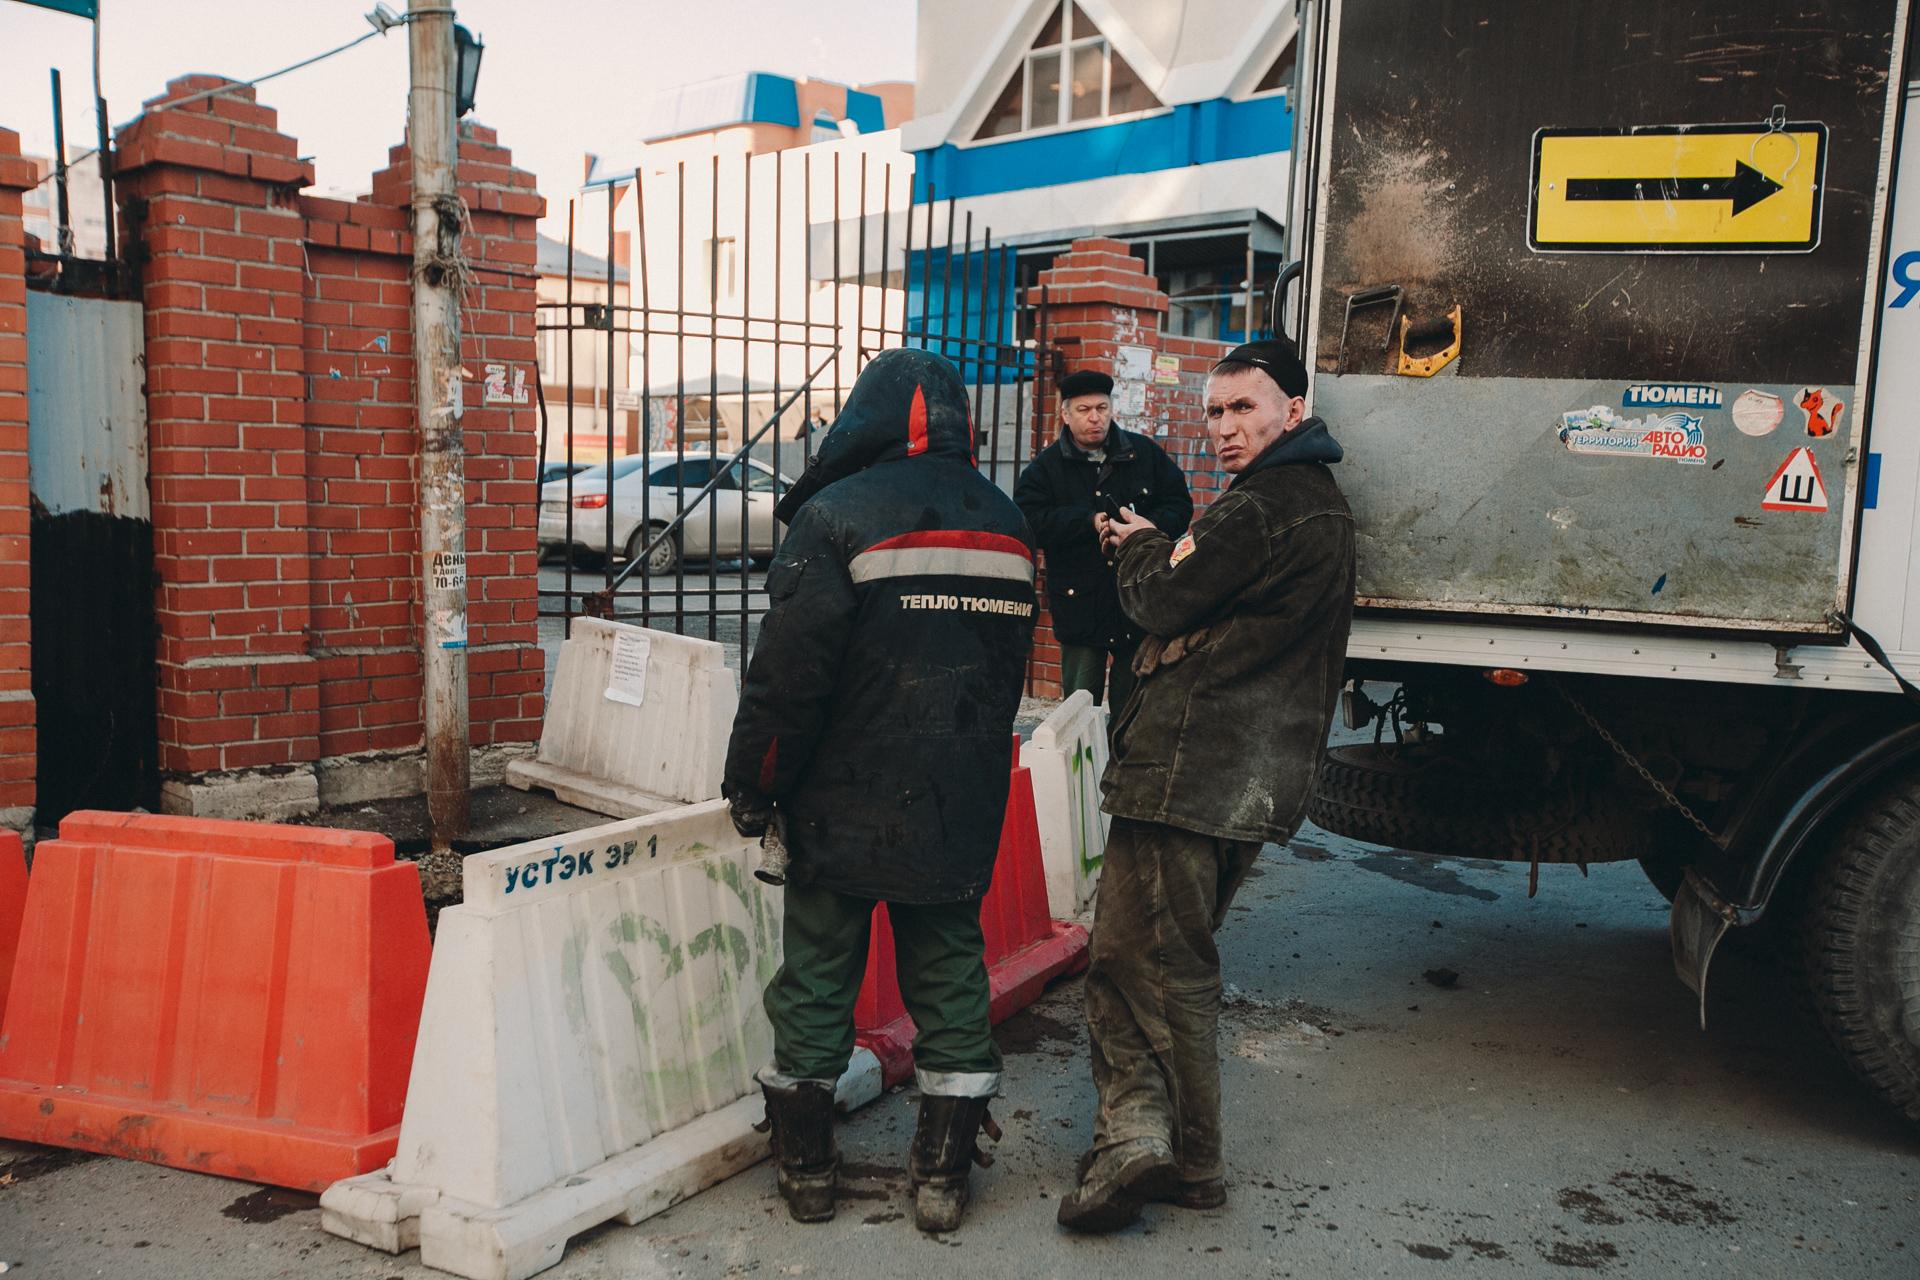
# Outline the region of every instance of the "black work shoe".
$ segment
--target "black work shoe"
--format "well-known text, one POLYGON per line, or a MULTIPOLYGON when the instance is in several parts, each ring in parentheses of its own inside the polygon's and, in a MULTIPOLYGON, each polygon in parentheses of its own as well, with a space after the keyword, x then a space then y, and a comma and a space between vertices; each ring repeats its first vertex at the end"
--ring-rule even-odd
MULTIPOLYGON (((1188 1180, 1176 1174, 1166 1193, 1154 1198, 1154 1203, 1164 1203, 1189 1210, 1209 1210, 1223 1207, 1228 1199, 1224 1178, 1200 1179, 1188 1180)), ((1098 1153, 1095 1149, 1088 1149, 1080 1158, 1076 1175, 1076 1181, 1084 1181, 1098 1153)))
POLYGON ((806 1080, 788 1088, 762 1084, 776 1167, 776 1183, 794 1221, 805 1223, 823 1222, 834 1218, 838 1155, 832 1132, 834 1096, 831 1085, 806 1080))
POLYGON ((960 1226, 969 1197, 969 1176, 971 1164, 990 1165, 991 1158, 977 1149, 977 1135, 983 1127, 996 1141, 1001 1133, 988 1112, 989 1099, 922 1095, 916 1131, 910 1148, 909 1171, 913 1191, 915 1224, 920 1230, 933 1233, 954 1231, 960 1226))
POLYGON ((1210 1179, 1191 1181, 1176 1179, 1166 1194, 1156 1197, 1156 1201, 1191 1210, 1208 1210, 1220 1208, 1227 1203, 1227 1191, 1224 1179, 1210 1179))
POLYGON ((1084 1169, 1079 1186, 1060 1202, 1056 1221, 1077 1232, 1104 1233, 1117 1230, 1137 1220, 1144 1204, 1167 1197, 1177 1181, 1177 1167, 1169 1144, 1155 1137, 1128 1140, 1097 1152, 1090 1162, 1083 1161, 1084 1169))

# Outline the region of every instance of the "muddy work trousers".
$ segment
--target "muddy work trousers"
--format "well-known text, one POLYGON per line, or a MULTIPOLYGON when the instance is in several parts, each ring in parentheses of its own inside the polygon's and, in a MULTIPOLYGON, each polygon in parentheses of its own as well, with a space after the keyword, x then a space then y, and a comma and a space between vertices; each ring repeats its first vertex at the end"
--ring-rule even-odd
POLYGON ((1259 844, 1218 839, 1166 825, 1113 818, 1099 886, 1085 994, 1093 1073, 1099 1096, 1094 1139, 1095 1150, 1139 1138, 1159 1138, 1173 1147, 1182 1180, 1195 1182, 1223 1177, 1220 1068, 1216 1039, 1222 983, 1214 935, 1259 852, 1259 844))
MULTIPOLYGON (((937 904, 890 904, 888 910, 894 941, 898 985, 917 1030, 913 1051, 921 1092, 966 1097, 990 1096, 998 1089, 1002 1060, 990 1033, 989 998, 979 900, 937 904)), ((791 884, 784 891, 783 964, 767 987, 763 1000, 775 1037, 775 1069, 768 1081, 836 1080, 847 1068, 854 1045, 854 1010, 866 968, 875 901, 791 884)))

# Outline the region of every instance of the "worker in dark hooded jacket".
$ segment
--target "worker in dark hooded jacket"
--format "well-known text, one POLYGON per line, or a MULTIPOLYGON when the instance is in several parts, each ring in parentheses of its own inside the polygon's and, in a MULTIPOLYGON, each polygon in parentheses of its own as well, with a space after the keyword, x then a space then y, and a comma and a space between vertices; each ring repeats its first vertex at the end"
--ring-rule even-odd
POLYGON ((1111 815, 1084 991, 1098 1101, 1092 1147, 1082 1159, 1079 1186, 1059 1203, 1058 1221, 1077 1230, 1109 1231, 1131 1222, 1148 1200, 1209 1209, 1225 1203, 1217 1026, 1222 984, 1213 935, 1264 842, 1286 843, 1298 829, 1311 794, 1343 676, 1355 585, 1354 522, 1329 466, 1343 456, 1322 420, 1304 417, 1307 374, 1289 342, 1271 339, 1235 348, 1211 371, 1204 398, 1210 442, 1231 483, 1182 537, 1171 538, 1137 515, 1101 521, 1103 542, 1115 551, 1120 604, 1147 635, 1135 660, 1138 686, 1116 722, 1113 754, 1103 779, 1103 808, 1111 815))
POLYGON ((965 387, 951 363, 923 350, 881 352, 862 372, 814 461, 775 512, 790 527, 767 577, 771 603, 746 673, 725 769, 724 792, 742 834, 783 831, 788 856, 783 963, 763 997, 775 1036, 775 1064, 761 1075, 782 1192, 796 1221, 832 1218, 837 1157, 831 1130, 834 1084, 848 1065, 875 904, 888 903, 901 994, 918 1030, 913 1049, 922 1104, 909 1156, 918 1226, 952 1231, 962 1219, 977 1137, 1001 1078, 1001 1059, 991 1036, 980 905, 992 877, 1009 787, 1012 740, 1035 612, 1033 551, 1025 520, 1011 500, 977 471, 965 387))

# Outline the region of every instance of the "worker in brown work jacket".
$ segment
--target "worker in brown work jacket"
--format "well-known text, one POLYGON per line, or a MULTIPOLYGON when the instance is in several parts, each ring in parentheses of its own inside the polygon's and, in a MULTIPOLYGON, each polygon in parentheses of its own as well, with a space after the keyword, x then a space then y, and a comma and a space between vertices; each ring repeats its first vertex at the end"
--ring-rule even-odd
POLYGON ((1115 551, 1120 605, 1146 635, 1133 665, 1139 684, 1116 720, 1114 752, 1103 781, 1103 809, 1113 816, 1099 889, 1085 994, 1098 1107, 1092 1148, 1082 1157, 1079 1186, 1059 1203, 1058 1221, 1082 1231, 1112 1231, 1136 1219, 1148 1201, 1211 1209, 1226 1200, 1217 1027, 1222 984, 1214 935, 1263 843, 1289 841, 1303 820, 1341 684, 1355 587, 1354 521, 1329 467, 1343 455, 1322 421, 1304 416, 1307 372, 1288 341, 1268 340, 1236 347, 1209 375, 1205 405, 1210 443, 1231 485, 1177 540, 1133 513, 1100 521, 1102 540, 1115 551))

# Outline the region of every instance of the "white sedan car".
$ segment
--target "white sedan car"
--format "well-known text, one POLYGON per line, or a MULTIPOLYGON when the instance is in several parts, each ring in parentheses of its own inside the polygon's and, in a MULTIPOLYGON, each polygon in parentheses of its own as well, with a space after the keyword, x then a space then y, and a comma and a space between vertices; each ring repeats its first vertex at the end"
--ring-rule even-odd
MULTIPOLYGON (((571 476, 571 539, 568 528, 568 479, 564 477, 542 485, 538 535, 542 553, 568 546, 592 554, 612 553, 632 560, 648 547, 703 490, 722 461, 707 453, 679 455, 666 452, 618 458, 612 465, 612 493, 609 499, 607 464, 595 465, 571 476), (610 501, 613 513, 611 541, 608 537, 607 511, 610 501)), ((774 505, 792 482, 758 460, 744 459, 727 466, 720 483, 648 556, 648 573, 670 573, 683 556, 690 560, 767 559, 774 553, 774 505)))

